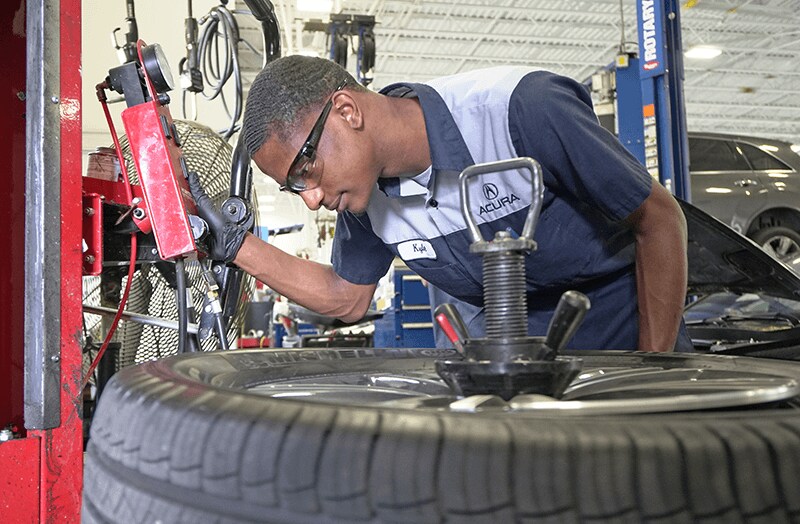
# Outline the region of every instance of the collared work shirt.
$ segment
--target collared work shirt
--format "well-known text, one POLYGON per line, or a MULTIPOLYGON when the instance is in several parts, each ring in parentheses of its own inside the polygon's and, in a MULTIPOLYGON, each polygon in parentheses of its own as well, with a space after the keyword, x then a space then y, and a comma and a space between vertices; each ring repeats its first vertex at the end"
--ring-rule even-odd
MULTIPOLYGON (((482 256, 468 252, 472 240, 460 208, 458 176, 463 169, 474 164, 525 156, 534 158, 543 166, 544 200, 534 239, 538 248, 525 256, 530 335, 544 335, 557 300, 565 290, 574 289, 587 293, 593 306, 569 347, 601 349, 636 349, 638 321, 634 267, 634 238, 631 230, 622 223, 650 194, 652 179, 644 167, 613 136, 598 124, 587 88, 571 79, 546 72, 514 67, 498 67, 446 77, 426 84, 401 83, 388 86, 381 92, 389 96, 417 96, 424 115, 432 163, 431 169, 412 178, 378 180, 365 215, 358 216, 346 211, 338 216, 332 259, 334 270, 346 280, 360 284, 375 283, 385 274, 396 255, 425 280, 478 311, 482 306, 482 256)), ((530 174, 526 169, 475 176, 469 183, 471 211, 485 240, 493 239, 495 231, 507 231, 514 236, 521 235, 532 197, 530 174)), ((473 336, 483 336, 479 315, 470 328, 473 336)))

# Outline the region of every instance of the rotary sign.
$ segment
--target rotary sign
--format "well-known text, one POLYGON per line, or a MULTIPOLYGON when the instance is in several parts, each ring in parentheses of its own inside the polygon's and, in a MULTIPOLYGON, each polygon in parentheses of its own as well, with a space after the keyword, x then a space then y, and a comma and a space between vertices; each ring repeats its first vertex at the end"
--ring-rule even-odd
POLYGON ((646 78, 665 74, 664 30, 663 26, 664 10, 663 0, 637 0, 640 67, 640 78, 646 78))

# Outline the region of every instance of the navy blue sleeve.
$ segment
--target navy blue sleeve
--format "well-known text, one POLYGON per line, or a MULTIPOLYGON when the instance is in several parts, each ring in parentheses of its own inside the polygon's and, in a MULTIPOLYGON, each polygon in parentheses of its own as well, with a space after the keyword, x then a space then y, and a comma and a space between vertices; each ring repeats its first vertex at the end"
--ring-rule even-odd
POLYGON ((611 220, 622 220, 638 208, 649 195, 653 180, 643 165, 625 149, 616 137, 601 126, 592 108, 591 96, 585 86, 569 78, 538 70, 525 76, 512 93, 509 108, 509 127, 513 143, 518 155, 532 157, 541 164, 545 173, 545 183, 552 191, 564 193, 599 210, 611 220))
POLYGON ((374 234, 367 214, 357 216, 346 211, 338 214, 332 249, 332 263, 334 271, 345 280, 355 284, 375 284, 386 274, 395 255, 387 248, 381 239, 374 234))

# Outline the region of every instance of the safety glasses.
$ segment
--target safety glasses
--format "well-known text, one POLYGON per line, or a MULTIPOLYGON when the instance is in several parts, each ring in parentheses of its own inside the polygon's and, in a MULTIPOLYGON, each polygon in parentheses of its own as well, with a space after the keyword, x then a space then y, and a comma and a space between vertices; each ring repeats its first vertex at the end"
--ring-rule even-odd
POLYGON ((332 108, 332 98, 335 93, 343 89, 348 81, 344 80, 333 92, 324 107, 307 138, 294 159, 287 174, 286 183, 280 187, 280 191, 286 191, 296 194, 318 187, 320 176, 319 170, 314 168, 316 157, 316 151, 328 116, 332 108))

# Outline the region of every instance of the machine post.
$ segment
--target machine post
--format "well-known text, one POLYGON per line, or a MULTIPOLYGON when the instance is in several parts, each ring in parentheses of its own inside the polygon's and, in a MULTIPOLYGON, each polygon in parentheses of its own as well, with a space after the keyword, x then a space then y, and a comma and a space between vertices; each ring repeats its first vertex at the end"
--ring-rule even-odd
POLYGON ((5 259, 10 265, 1 288, 10 310, 0 328, 4 341, 0 359, 5 394, 0 395, 0 449, 0 471, 4 472, 6 488, 0 490, 0 522, 78 522, 80 518, 83 443, 80 387, 82 359, 80 342, 82 285, 81 215, 81 79, 80 74, 81 0, 11 0, 0 8, 7 29, 0 38, 9 55, 9 66, 3 78, 8 120, 2 143, 8 168, 3 181, 7 203, 3 208, 5 259))

